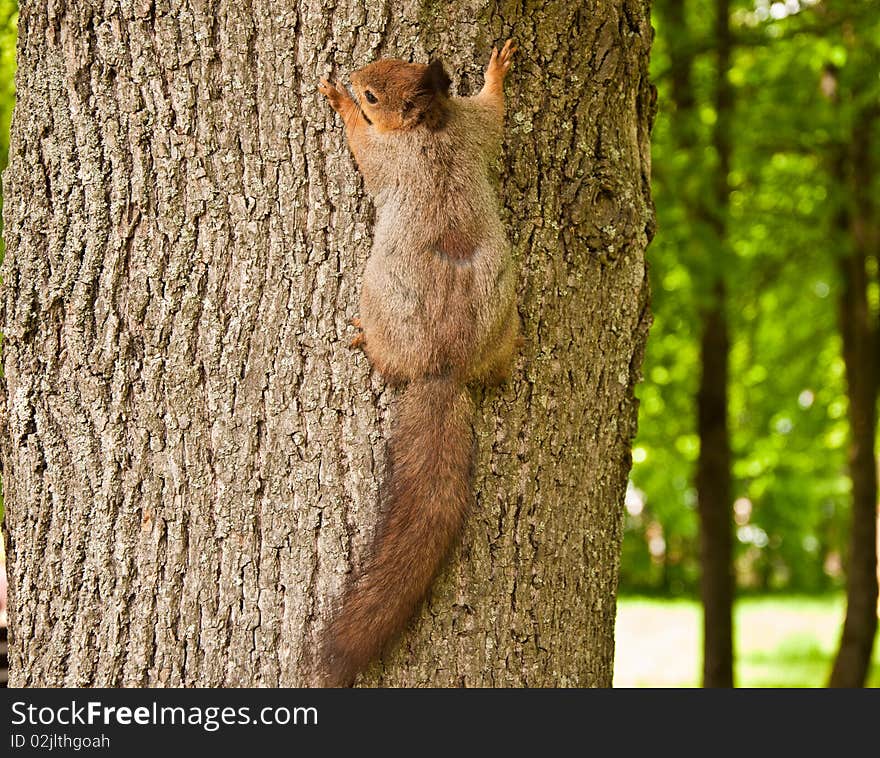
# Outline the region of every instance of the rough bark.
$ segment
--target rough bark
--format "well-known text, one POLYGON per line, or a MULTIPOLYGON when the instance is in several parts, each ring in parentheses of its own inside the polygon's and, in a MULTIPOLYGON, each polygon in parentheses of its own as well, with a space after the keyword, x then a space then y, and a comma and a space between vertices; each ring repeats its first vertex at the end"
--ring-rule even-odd
POLYGON ((493 42, 513 35, 521 44, 509 96, 501 187, 517 257, 525 344, 512 384, 485 397, 478 413, 477 507, 429 602, 399 644, 358 680, 367 685, 610 685, 623 499, 638 408, 633 394, 649 322, 644 251, 653 229, 648 131, 654 102, 646 74, 651 36, 647 2, 631 0, 529 4, 390 2, 237 3, 234 1, 25 2, 21 8, 17 105, 6 181, 7 255, 3 269, 3 465, 10 567, 12 685, 302 686, 316 681, 315 646, 347 573, 361 561, 375 524, 392 394, 369 370, 364 356, 346 348, 370 235, 371 212, 335 116, 315 90, 320 76, 341 74, 380 56, 443 56, 460 94, 476 88, 493 42))
POLYGON ((871 196, 872 178, 871 136, 877 112, 865 109, 857 116, 850 145, 840 150, 833 164, 832 173, 846 196, 849 188, 852 199, 851 208, 842 207, 837 220, 842 239, 850 238, 850 251, 838 261, 842 285, 839 300, 839 319, 846 373, 850 438, 848 461, 852 490, 852 505, 847 568, 847 608, 841 640, 829 683, 831 687, 864 687, 870 666, 878 622, 878 595, 877 512, 878 494, 876 453, 878 376, 875 348, 878 325, 868 300, 869 276, 867 264, 871 251, 871 233, 874 227, 873 205, 871 196))

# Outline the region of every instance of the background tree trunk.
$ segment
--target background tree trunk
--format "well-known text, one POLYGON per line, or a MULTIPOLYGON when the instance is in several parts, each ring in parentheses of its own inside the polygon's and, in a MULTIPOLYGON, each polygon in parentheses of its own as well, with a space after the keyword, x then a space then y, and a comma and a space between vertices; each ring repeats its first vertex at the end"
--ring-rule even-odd
POLYGON ((878 494, 876 453, 878 377, 876 356, 873 351, 880 328, 870 306, 868 260, 872 247, 873 214, 871 137, 877 113, 873 106, 862 110, 856 115, 850 146, 838 146, 831 173, 843 197, 852 196, 851 207, 842 206, 836 222, 842 239, 850 238, 850 249, 839 261, 842 284, 839 301, 839 316, 847 383, 848 415, 850 429, 849 470, 852 487, 852 509, 846 579, 847 608, 841 640, 830 678, 830 687, 863 687, 868 675, 878 623, 878 601, 877 512, 878 494))
POLYGON ((11 685, 298 685, 316 682, 314 649, 347 572, 360 562, 374 526, 391 394, 369 371, 364 355, 346 348, 370 235, 371 213, 336 117, 315 89, 320 76, 343 73, 380 56, 444 57, 459 94, 478 88, 492 43, 513 35, 521 44, 511 81, 502 180, 510 233, 521 268, 520 297, 526 344, 513 383, 485 398, 478 416, 477 506, 461 543, 420 616, 398 646, 359 680, 370 685, 610 685, 622 507, 636 417, 634 390, 649 322, 644 251, 653 231, 648 134, 654 100, 647 76, 651 29, 645 0, 527 4, 387 2, 105 2, 23 3, 20 19, 18 93, 6 187, 7 255, 3 268, 3 467, 10 565, 11 685))
POLYGON ((734 580, 732 556, 731 481, 731 455, 728 424, 729 336, 723 280, 719 279, 714 289, 715 303, 703 313, 701 341, 701 380, 697 399, 698 427, 700 447, 696 478, 700 524, 700 589, 703 608, 703 687, 733 687, 733 612, 734 580))
MULTIPOLYGON (((727 313, 723 257, 710 290, 711 304, 703 310, 700 346, 701 376, 697 399, 698 434, 700 439, 700 449, 696 477, 700 526, 701 596, 704 610, 703 687, 733 687, 733 609, 734 581, 732 547, 731 451, 728 418, 729 388, 729 327, 727 313)), ((712 205, 707 214, 714 237, 715 249, 706 250, 707 255, 724 256, 727 245, 727 218, 730 192, 729 179, 731 156, 730 125, 733 107, 733 92, 728 78, 732 48, 729 0, 716 0, 715 39, 717 61, 714 104, 716 120, 711 134, 716 161, 713 173, 712 205)))
MULTIPOLYGON (((729 197, 728 177, 731 158, 730 123, 733 107, 733 94, 728 78, 732 48, 728 0, 716 0, 714 51, 717 59, 713 103, 717 117, 710 136, 716 163, 707 170, 711 183, 708 193, 688 191, 686 182, 676 188, 692 228, 705 225, 711 236, 711 245, 698 246, 694 268, 697 276, 705 277, 706 303, 700 310, 699 339, 700 380, 695 403, 700 450, 695 475, 700 531, 700 590, 703 609, 703 685, 707 687, 730 687, 733 683, 732 607, 734 590, 732 559, 731 484, 731 455, 728 416, 730 334, 726 310, 726 287, 723 273, 729 197)), ((660 5, 670 46, 670 90, 675 113, 671 126, 678 149, 690 156, 694 165, 699 165, 704 148, 699 142, 693 72, 695 54, 694 33, 690 32, 686 0, 666 0, 660 5)))

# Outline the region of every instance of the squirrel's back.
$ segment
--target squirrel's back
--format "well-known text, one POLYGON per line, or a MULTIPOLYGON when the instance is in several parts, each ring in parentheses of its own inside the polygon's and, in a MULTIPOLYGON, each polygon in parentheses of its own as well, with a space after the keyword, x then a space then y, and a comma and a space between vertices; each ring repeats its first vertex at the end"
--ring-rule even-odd
MULTIPOLYGON (((381 222, 404 223, 415 232, 422 226, 447 225, 458 239, 485 231, 503 234, 493 172, 493 166, 500 145, 501 133, 488 108, 470 98, 449 98, 444 104, 448 112, 443 127, 438 129, 418 128, 405 131, 379 132, 371 136, 374 149, 362 167, 366 184, 374 198, 381 233, 381 222)), ((451 253, 461 246, 450 240, 451 253)))
POLYGON ((501 144, 503 105, 501 85, 514 49, 509 41, 501 52, 493 51, 483 91, 473 98, 449 97, 450 80, 439 61, 426 65, 394 60, 380 60, 351 74, 357 102, 327 81, 321 85, 346 123, 351 148, 377 209, 372 251, 362 281, 358 340, 375 368, 388 380, 406 382, 389 439, 386 481, 378 529, 364 566, 349 582, 327 632, 323 649, 327 684, 347 684, 402 629, 425 595, 459 532, 472 500, 470 481, 473 462, 473 401, 467 384, 500 382, 510 373, 519 333, 510 247, 503 228, 492 169, 501 144))

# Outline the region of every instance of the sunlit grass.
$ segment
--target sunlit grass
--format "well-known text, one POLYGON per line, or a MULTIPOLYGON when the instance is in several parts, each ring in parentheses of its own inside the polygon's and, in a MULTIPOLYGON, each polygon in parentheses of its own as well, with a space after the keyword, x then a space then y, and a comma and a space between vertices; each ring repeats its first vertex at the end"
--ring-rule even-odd
MULTIPOLYGON (((822 687, 826 684, 838 642, 844 611, 843 597, 814 598, 769 596, 739 600, 735 611, 737 660, 735 673, 737 685, 743 687, 822 687)), ((620 687, 699 687, 701 674, 701 609, 697 601, 622 597, 618 603, 614 685, 620 687)), ((874 665, 869 680, 869 686, 880 687, 880 645, 875 645, 874 665)))

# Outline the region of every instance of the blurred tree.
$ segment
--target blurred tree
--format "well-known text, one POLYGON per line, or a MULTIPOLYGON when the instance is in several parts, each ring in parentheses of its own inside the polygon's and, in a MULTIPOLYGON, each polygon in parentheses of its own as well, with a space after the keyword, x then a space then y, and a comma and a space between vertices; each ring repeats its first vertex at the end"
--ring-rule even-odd
POLYGON ((17 4, 16 0, 0 0, 0 171, 4 170, 7 164, 9 140, 9 130, 11 115, 13 110, 15 93, 14 78, 16 59, 17 19, 18 15, 17 4))
POLYGON ((831 178, 837 185, 840 199, 835 219, 842 252, 838 257, 841 284, 838 304, 847 385, 850 446, 849 451, 849 471, 852 484, 852 509, 847 570, 847 610, 839 649, 830 678, 830 687, 862 687, 867 677, 877 628, 878 590, 877 561, 877 466, 876 455, 878 380, 880 320, 869 294, 872 267, 877 272, 878 223, 873 199, 875 159, 872 146, 879 110, 876 61, 880 60, 880 48, 874 35, 865 38, 864 31, 847 24, 843 29, 847 53, 847 70, 842 78, 835 65, 828 65, 823 74, 823 90, 836 107, 843 128, 840 140, 831 145, 831 178), (842 99, 848 107, 840 109, 842 99))
MULTIPOLYGON (((755 591, 789 590, 820 591, 841 586, 854 548, 846 543, 860 534, 866 555, 873 528, 847 528, 853 487, 847 474, 848 400, 840 321, 833 305, 844 295, 840 253, 848 250, 855 229, 848 223, 845 236, 836 217, 838 207, 854 208, 853 179, 835 180, 827 158, 835 143, 853 144, 856 104, 878 103, 877 74, 880 4, 876 0, 807 2, 730 1, 731 49, 728 80, 736 106, 732 114, 724 254, 705 255, 716 248, 712 212, 718 208, 713 180, 718 163, 717 53, 714 0, 657 0, 657 35, 652 64, 661 102, 653 143, 659 235, 651 250, 655 322, 646 357, 639 437, 636 441, 622 573, 623 587, 678 592, 695 592, 699 587, 695 471, 700 453, 696 404, 702 334, 694 330, 717 301, 711 297, 716 272, 724 279, 729 350, 728 420, 732 462, 733 554, 738 586, 755 591), (841 88, 854 94, 834 111, 817 86, 828 61, 840 68, 841 88), (846 41, 851 29, 859 29, 863 44, 852 47, 846 41)), ((865 268, 867 305, 875 315, 878 307, 877 232, 872 231, 865 268)), ((865 144, 876 163, 878 145, 875 135, 865 144)), ((880 336, 866 352, 878 361, 880 336)), ((877 194, 877 176, 871 179, 871 197, 877 194)), ((865 520, 876 511, 864 506, 865 520)), ((865 578, 871 566, 862 559, 865 578)))
POLYGON ((840 560, 845 544, 844 518, 849 488, 845 475, 846 396, 838 330, 831 302, 838 281, 836 261, 828 230, 836 191, 828 179, 822 155, 835 127, 817 86, 824 56, 837 55, 836 22, 820 19, 818 6, 801 5, 792 13, 785 5, 757 4, 736 14, 738 49, 731 77, 740 90, 735 160, 732 171, 731 238, 736 266, 737 304, 731 399, 735 458, 735 513, 740 549, 738 564, 740 581, 758 589, 786 588, 815 590, 837 585, 841 579, 840 560))
POLYGON ((731 462, 728 408, 730 330, 727 313, 727 286, 725 273, 728 244, 727 234, 730 192, 729 179, 732 158, 731 125, 733 114, 733 90, 729 81, 732 47, 729 0, 716 0, 714 9, 716 65, 713 96, 714 118, 711 137, 714 159, 709 180, 710 188, 704 208, 712 236, 704 255, 714 262, 715 269, 709 283, 709 301, 701 310, 700 361, 700 382, 697 394, 697 429, 700 445, 696 474, 697 501, 700 518, 701 595, 704 613, 703 660, 703 687, 733 687, 733 596, 731 462))
MULTIPOLYGON (((729 419, 732 457, 736 577, 743 589, 821 591, 842 586, 850 486, 846 471, 847 407, 844 364, 834 303, 840 277, 830 229, 839 191, 828 175, 825 153, 840 125, 817 87, 825 60, 845 65, 847 52, 841 41, 845 17, 877 38, 878 2, 842 4, 832 15, 816 5, 775 4, 759 2, 734 3, 731 8, 733 47, 729 80, 736 93, 724 275, 727 290, 730 349, 729 419)), ((624 546, 623 586, 630 589, 692 592, 698 589, 696 494, 691 484, 699 451, 694 401, 699 376, 696 325, 708 302, 713 270, 722 260, 700 254, 713 238, 710 226, 692 212, 700 198, 709 197, 714 155, 711 143, 716 116, 713 100, 715 66, 710 0, 689 0, 683 33, 669 20, 668 1, 656 5, 657 36, 652 63, 661 105, 653 137, 655 192, 660 233, 651 250, 655 323, 646 356, 639 436, 634 450, 633 491, 624 546), (676 105, 673 51, 690 58, 691 119, 676 105), (690 130, 693 148, 681 148, 681 132, 690 130)), ((876 283, 869 292, 872 308, 877 302, 876 283)))
MULTIPOLYGON (((0 175, 5 169, 8 162, 9 128, 15 100, 15 80, 17 25, 17 2, 13 0, 0 0, 0 175)), ((3 188, 0 182, 0 262, 2 262, 5 252, 2 215, 3 199, 3 188)), ((0 486, 0 521, 4 514, 2 486, 0 486)), ((5 586, 3 591, 5 596, 5 586)))
POLYGON ((714 114, 702 144, 696 121, 698 101, 694 86, 694 31, 690 28, 685 0, 667 0, 657 5, 657 12, 666 24, 669 61, 669 88, 672 110, 670 136, 675 150, 688 159, 685 166, 670 165, 678 174, 671 184, 675 188, 685 234, 693 233, 687 247, 693 249, 680 258, 706 296, 697 298, 699 359, 695 370, 699 377, 696 393, 696 428, 699 451, 696 462, 696 498, 700 520, 700 590, 704 611, 703 681, 706 687, 732 686, 733 671, 732 618, 733 585, 731 495, 731 458, 728 425, 728 364, 729 342, 725 277, 731 152, 730 125, 733 108, 733 92, 728 79, 731 55, 730 12, 728 0, 715 0, 714 48, 716 55, 708 99, 714 114), (702 182, 688 181, 687 173, 702 174, 702 182), (707 147, 712 150, 708 160, 701 157, 707 147))
MULTIPOLYGON (((0 0, 0 172, 4 171, 8 162, 9 130, 15 99, 15 91, 14 78, 16 62, 17 14, 17 2, 13 0, 0 0)), ((0 213, 0 262, 3 256, 2 223, 2 213, 0 213)), ((2 211, 2 187, 0 187, 0 211, 2 211)), ((2 517, 2 502, 0 502, 0 517, 2 517)))

